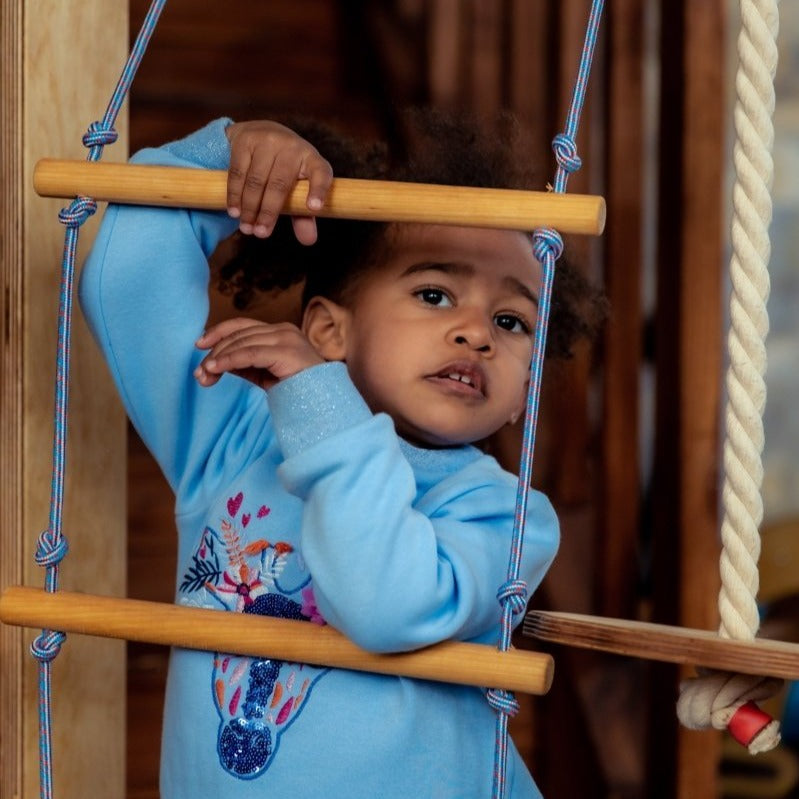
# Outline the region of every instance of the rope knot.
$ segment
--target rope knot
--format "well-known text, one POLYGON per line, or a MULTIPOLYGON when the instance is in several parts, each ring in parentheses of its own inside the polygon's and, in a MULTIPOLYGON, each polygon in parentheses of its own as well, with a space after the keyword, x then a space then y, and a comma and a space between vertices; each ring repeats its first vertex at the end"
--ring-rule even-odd
POLYGON ((96 212, 97 208, 97 204, 93 199, 86 197, 78 197, 67 207, 62 209, 59 213, 59 221, 68 227, 77 228, 84 224, 84 222, 96 212))
POLYGON ((31 644, 30 651, 34 658, 41 662, 51 662, 59 653, 62 645, 67 636, 62 632, 56 631, 43 631, 31 644))
POLYGON ((47 529, 40 534, 37 542, 37 546, 34 557, 37 565, 47 568, 57 565, 64 557, 68 551, 68 542, 66 538, 62 536, 58 536, 49 529, 47 529))
POLYGON ((101 121, 96 121, 91 123, 82 138, 82 143, 88 148, 116 143, 118 137, 118 132, 112 127, 105 127, 101 121))
POLYGON ((555 230, 551 228, 540 228, 535 231, 533 235, 533 252, 534 256, 540 263, 544 263, 547 255, 551 253, 554 261, 560 257, 563 251, 563 241, 559 233, 555 230))
POLYGON ((558 165, 568 173, 572 173, 578 171, 582 165, 581 159, 577 153, 577 146, 573 139, 568 136, 564 133, 559 133, 553 139, 552 146, 558 165))
POLYGON ((510 604, 513 614, 517 615, 526 611, 527 601, 527 585, 525 581, 521 580, 512 580, 504 583, 498 590, 496 596, 499 602, 503 607, 507 604, 510 604))
POLYGON ((677 704, 677 714, 682 724, 690 729, 714 728, 720 730, 727 728, 733 736, 753 754, 773 749, 780 741, 779 723, 754 708, 753 703, 763 701, 773 696, 782 687, 782 680, 774 678, 707 670, 701 670, 699 676, 684 681, 680 686, 680 694, 677 704))
POLYGON ((486 694, 487 700, 489 704, 495 711, 512 717, 518 714, 520 707, 519 703, 513 694, 507 691, 498 689, 489 689, 486 694))

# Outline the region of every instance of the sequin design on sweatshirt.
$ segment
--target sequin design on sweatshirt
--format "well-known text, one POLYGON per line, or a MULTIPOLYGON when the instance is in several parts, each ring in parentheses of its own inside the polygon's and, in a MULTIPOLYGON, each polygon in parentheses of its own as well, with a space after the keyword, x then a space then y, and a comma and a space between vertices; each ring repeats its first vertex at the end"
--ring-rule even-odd
MULTIPOLYGON (((264 504, 248 509, 242 492, 226 500, 217 528, 207 526, 183 574, 179 587, 181 604, 219 608, 234 612, 259 614, 323 624, 324 620, 316 607, 310 577, 300 555, 290 543, 270 537, 270 508, 264 504)), ((212 696, 220 721, 217 733, 217 751, 221 767, 230 774, 241 779, 253 779, 264 773, 276 757, 280 740, 300 713, 317 681, 329 670, 298 663, 215 653, 213 662, 212 696)))

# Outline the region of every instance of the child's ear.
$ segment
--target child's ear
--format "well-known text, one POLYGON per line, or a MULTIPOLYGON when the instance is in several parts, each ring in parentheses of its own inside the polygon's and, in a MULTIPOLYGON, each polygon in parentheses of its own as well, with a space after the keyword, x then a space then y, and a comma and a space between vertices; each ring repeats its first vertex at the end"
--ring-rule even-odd
POLYGON ((326 298, 317 296, 311 299, 307 305, 303 315, 301 329, 317 352, 327 361, 345 361, 347 352, 347 336, 350 319, 350 311, 344 307, 326 298))

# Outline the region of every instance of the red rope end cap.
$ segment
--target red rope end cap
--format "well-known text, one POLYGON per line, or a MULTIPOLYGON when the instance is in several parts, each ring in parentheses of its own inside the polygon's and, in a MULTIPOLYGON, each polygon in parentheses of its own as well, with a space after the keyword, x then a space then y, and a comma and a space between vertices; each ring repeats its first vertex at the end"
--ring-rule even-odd
POLYGON ((760 709, 755 703, 750 701, 738 708, 728 724, 728 729, 733 738, 743 746, 748 747, 757 734, 767 727, 769 723, 773 720, 771 716, 760 709))

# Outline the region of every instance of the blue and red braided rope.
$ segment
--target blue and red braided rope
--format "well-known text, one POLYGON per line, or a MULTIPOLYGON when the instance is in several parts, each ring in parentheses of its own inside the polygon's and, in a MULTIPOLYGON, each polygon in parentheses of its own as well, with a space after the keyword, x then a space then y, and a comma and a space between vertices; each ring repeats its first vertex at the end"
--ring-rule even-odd
MULTIPOLYGON (((68 542, 63 533, 63 514, 68 416, 70 353, 75 262, 80 227, 96 212, 96 203, 91 198, 79 197, 59 213, 59 221, 66 226, 61 268, 61 280, 59 296, 50 505, 48 528, 39 536, 35 558, 37 564, 45 568, 45 588, 49 593, 58 590, 59 566, 68 549, 68 542)), ((51 799, 53 792, 51 696, 51 663, 58 654, 66 636, 61 632, 44 629, 31 645, 32 655, 38 660, 40 795, 41 799, 51 799)), ((105 145, 117 140, 114 124, 156 25, 166 0, 153 0, 102 120, 91 124, 82 141, 90 149, 86 160, 99 161, 105 145)))
MULTIPOLYGON (((504 651, 510 648, 515 616, 525 611, 528 587, 519 578, 524 538, 528 491, 531 484, 543 369, 556 263, 563 250, 563 242, 558 232, 550 228, 542 228, 534 232, 532 243, 534 256, 542 266, 542 280, 531 367, 531 376, 523 428, 517 499, 507 578, 496 594, 502 608, 499 650, 504 651)), ((564 131, 555 136, 552 144, 557 166, 553 189, 557 194, 566 192, 569 175, 582 167, 575 140, 583 107, 605 0, 593 0, 588 21, 577 75, 564 131)), ((488 690, 487 699, 497 713, 492 799, 501 799, 505 796, 508 749, 508 718, 519 710, 514 696, 505 691, 488 690)))

